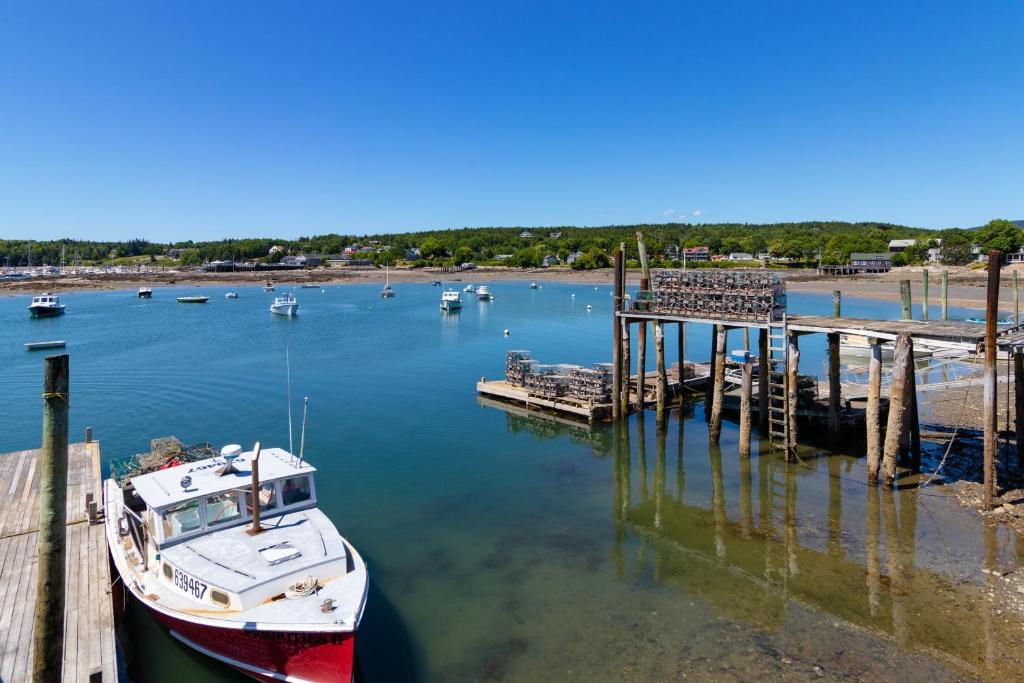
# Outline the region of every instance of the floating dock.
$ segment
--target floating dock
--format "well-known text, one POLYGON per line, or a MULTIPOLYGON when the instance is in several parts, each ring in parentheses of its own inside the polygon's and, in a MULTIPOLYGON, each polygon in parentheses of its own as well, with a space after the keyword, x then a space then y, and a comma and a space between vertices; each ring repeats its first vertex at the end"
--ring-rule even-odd
MULTIPOLYGON (((66 589, 63 682, 108 683, 118 681, 118 675, 108 556, 103 523, 97 512, 102 502, 99 442, 69 444, 66 515, 66 589)), ((40 450, 26 450, 0 455, 0 645, 3 653, 0 662, 0 681, 26 681, 31 679, 32 639, 38 565, 37 556, 39 516, 40 450)))

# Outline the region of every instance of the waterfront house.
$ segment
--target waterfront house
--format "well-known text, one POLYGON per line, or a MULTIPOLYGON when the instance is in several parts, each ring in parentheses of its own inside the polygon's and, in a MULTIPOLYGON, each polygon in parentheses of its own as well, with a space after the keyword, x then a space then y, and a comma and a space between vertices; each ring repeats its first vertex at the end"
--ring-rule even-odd
POLYGON ((705 246, 697 246, 683 249, 683 259, 688 262, 697 261, 706 261, 711 260, 711 257, 709 248, 705 246))
POLYGON ((558 264, 558 258, 553 255, 545 255, 542 260, 542 267, 547 268, 558 264))
POLYGON ((891 268, 891 256, 887 253, 865 253, 855 252, 850 254, 850 268, 862 272, 888 272, 891 268))
POLYGON ((732 261, 744 261, 755 260, 753 255, 749 253, 739 252, 734 252, 729 254, 727 260, 732 261))

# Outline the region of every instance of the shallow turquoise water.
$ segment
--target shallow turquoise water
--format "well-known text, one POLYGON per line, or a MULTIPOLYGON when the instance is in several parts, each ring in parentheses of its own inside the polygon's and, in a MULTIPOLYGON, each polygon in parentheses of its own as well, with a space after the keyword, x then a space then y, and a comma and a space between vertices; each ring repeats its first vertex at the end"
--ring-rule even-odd
MULTIPOLYGON (((380 300, 378 285, 299 289, 300 317, 290 320, 268 314, 270 295, 249 287, 227 301, 218 287, 161 288, 146 302, 125 291, 64 294, 68 315, 50 320, 28 320, 28 297, 0 297, 0 453, 38 445, 42 353, 23 351, 23 342, 66 338, 71 359, 71 434, 93 426, 106 460, 147 450, 150 438, 173 434, 185 442, 288 444, 284 355, 289 348, 297 419, 303 395, 310 398, 306 455, 318 468, 321 506, 368 560, 373 587, 356 649, 366 680, 662 680, 689 677, 718 679, 888 677, 942 680, 992 671, 977 649, 983 626, 973 618, 957 623, 932 617, 947 608, 977 613, 981 594, 978 577, 987 546, 991 563, 1014 552, 1015 537, 993 529, 988 547, 982 525, 933 490, 873 498, 864 485, 862 462, 841 454, 807 452, 804 465, 787 467, 767 452, 742 461, 737 455, 735 425, 726 423, 720 448, 709 448, 699 405, 657 435, 653 418, 629 421, 629 435, 605 425, 587 429, 485 406, 474 394, 480 376, 500 377, 507 349, 526 348, 544 362, 593 363, 610 360, 610 287, 546 283, 538 291, 516 282, 493 285, 494 302, 469 301, 458 315, 438 312, 439 288, 399 284, 396 299, 380 300), (178 305, 173 297, 186 293, 209 293, 207 305, 178 305), (941 595, 925 606, 910 592, 941 595)), ((183 648, 140 614, 133 615, 137 672, 144 681, 238 680, 232 672, 183 648)), ((899 304, 845 300, 844 315, 898 317, 899 304)), ((830 314, 831 296, 790 295, 790 311, 830 314)), ((802 338, 802 370, 821 370, 825 338, 802 338)), ((691 325, 687 345, 688 359, 707 359, 710 329, 691 325)))

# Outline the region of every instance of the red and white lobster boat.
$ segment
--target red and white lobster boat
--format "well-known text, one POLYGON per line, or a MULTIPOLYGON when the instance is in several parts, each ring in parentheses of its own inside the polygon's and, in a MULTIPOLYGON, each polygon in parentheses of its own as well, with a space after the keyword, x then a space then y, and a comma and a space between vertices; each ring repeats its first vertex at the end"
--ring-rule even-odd
POLYGON ((258 442, 252 452, 242 452, 241 446, 226 446, 219 456, 136 476, 120 485, 112 478, 104 483, 107 540, 113 562, 125 588, 181 642, 260 681, 327 682, 353 680, 355 635, 367 600, 368 578, 365 562, 316 505, 315 468, 281 448, 260 449, 258 442))

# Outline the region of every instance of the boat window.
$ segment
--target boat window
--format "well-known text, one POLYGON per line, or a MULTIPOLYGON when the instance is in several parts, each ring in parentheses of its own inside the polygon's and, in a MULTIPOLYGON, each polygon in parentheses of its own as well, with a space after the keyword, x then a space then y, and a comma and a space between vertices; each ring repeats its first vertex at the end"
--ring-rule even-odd
POLYGON ((241 511, 239 503, 239 496, 237 491, 228 491, 206 497, 206 503, 207 525, 226 523, 241 518, 241 511))
POLYGON ((216 604, 224 606, 228 606, 230 601, 227 594, 221 591, 217 590, 212 590, 210 596, 212 601, 216 604))
POLYGON ((311 494, 310 481, 308 476, 301 476, 284 479, 282 487, 282 499, 283 505, 290 505, 311 499, 311 494))
POLYGON ((163 522, 164 538, 168 539, 199 529, 202 525, 200 517, 200 502, 196 498, 168 508, 163 512, 163 522))
MULTIPOLYGON (((261 484, 259 497, 261 511, 273 509, 277 506, 277 499, 274 482, 266 482, 261 484)), ((250 516, 252 513, 251 488, 247 488, 240 491, 244 494, 246 509, 250 516)))

